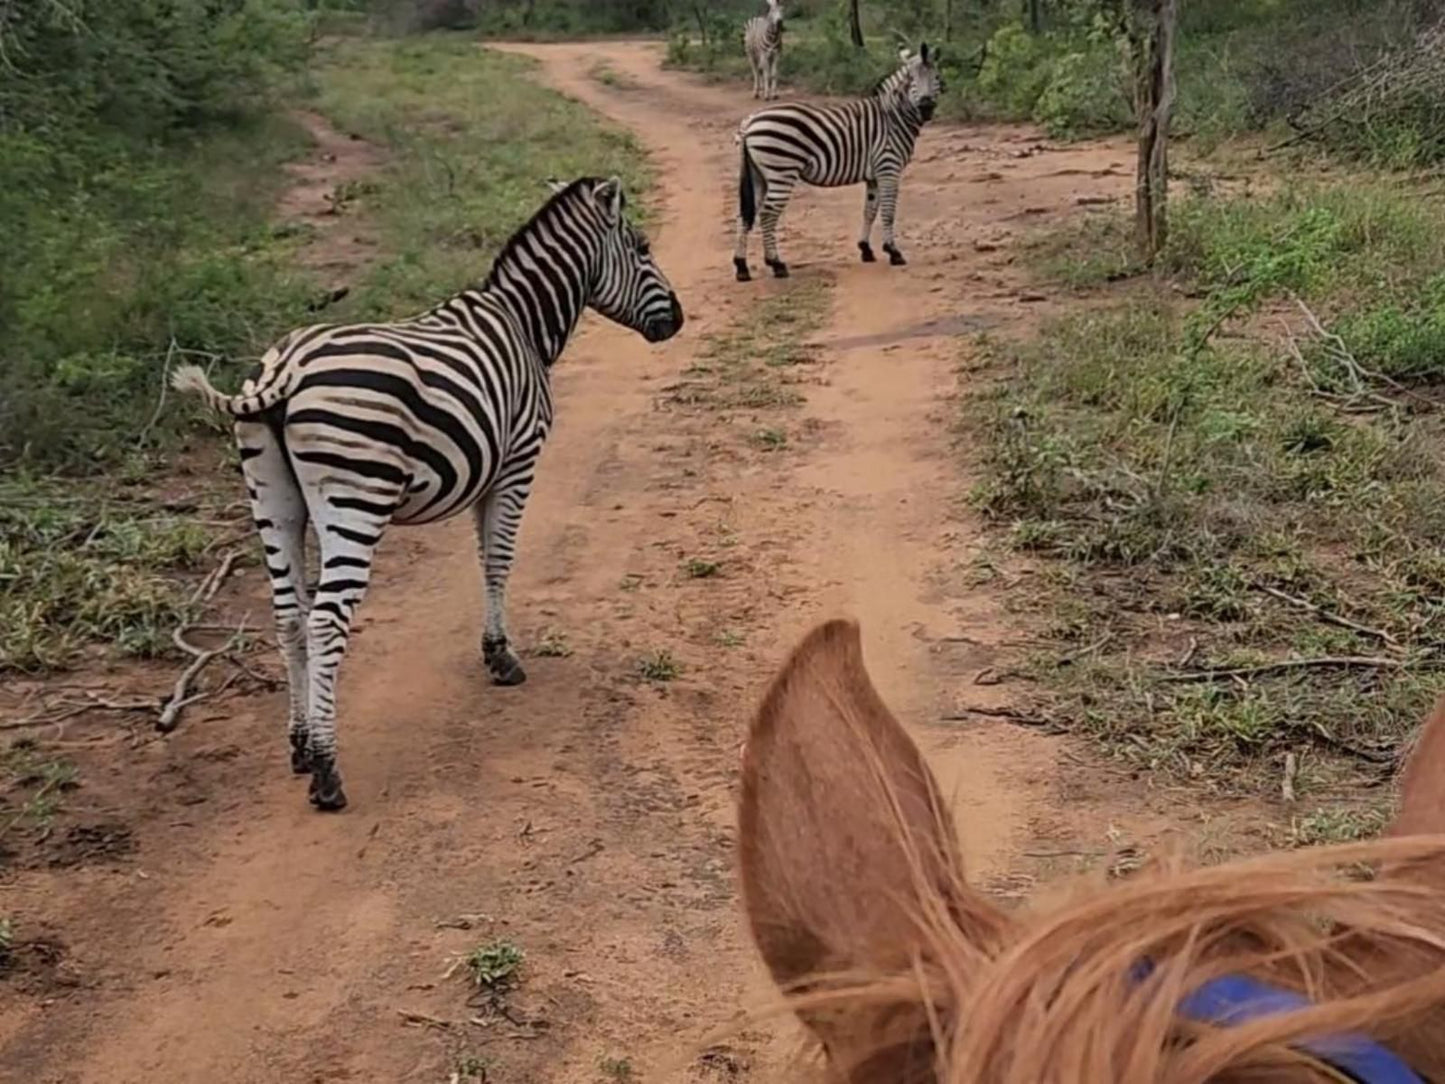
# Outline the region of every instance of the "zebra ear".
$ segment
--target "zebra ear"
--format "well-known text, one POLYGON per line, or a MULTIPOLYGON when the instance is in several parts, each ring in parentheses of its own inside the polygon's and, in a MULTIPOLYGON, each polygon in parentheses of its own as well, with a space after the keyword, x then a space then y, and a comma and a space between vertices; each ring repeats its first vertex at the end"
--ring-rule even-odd
POLYGON ((906 62, 911 58, 911 49, 907 46, 901 46, 899 49, 899 57, 901 61, 906 62))
POLYGON ((625 201, 620 178, 614 176, 598 184, 593 193, 595 201, 609 223, 614 224, 621 219, 625 201))
POLYGON ((920 50, 919 54, 921 62, 926 65, 930 63, 930 49, 927 43, 923 42, 920 46, 920 50))
POLYGON ((544 180, 545 185, 554 194, 564 191, 567 187, 566 183, 556 178, 549 177, 544 180))

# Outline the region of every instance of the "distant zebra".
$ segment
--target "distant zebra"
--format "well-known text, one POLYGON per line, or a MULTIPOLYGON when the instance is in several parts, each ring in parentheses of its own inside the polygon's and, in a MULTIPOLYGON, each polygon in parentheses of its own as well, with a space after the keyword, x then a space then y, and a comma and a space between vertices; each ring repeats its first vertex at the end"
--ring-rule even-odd
POLYGON ((311 775, 310 801, 321 810, 339 810, 347 804, 336 763, 335 685, 352 618, 367 588, 375 550, 388 523, 428 523, 473 509, 485 582, 486 622, 480 647, 496 684, 519 685, 526 676, 509 642, 504 607, 516 533, 553 415, 549 373, 587 306, 655 343, 673 337, 684 324, 679 300, 654 261, 646 238, 627 221, 621 182, 584 177, 562 188, 505 244, 484 281, 414 318, 390 324, 320 325, 293 331, 271 349, 237 396, 220 394, 194 365, 176 371, 175 388, 200 394, 212 408, 233 417, 243 470, 270 577, 280 645, 287 664, 290 693, 289 730, 294 772, 311 775), (312 599, 304 578, 304 545, 308 518, 316 524, 322 575, 312 599))
POLYGON ((744 30, 744 46, 753 74, 753 97, 771 100, 777 97, 777 71, 780 58, 783 29, 783 16, 781 0, 768 0, 769 9, 766 15, 747 19, 744 30))
POLYGON ((920 128, 931 118, 942 87, 929 46, 924 42, 917 55, 900 50, 901 65, 866 98, 836 104, 814 105, 795 103, 765 107, 746 118, 736 136, 740 147, 739 220, 734 265, 738 281, 750 280, 746 243, 756 220, 761 222, 765 261, 777 277, 787 277, 788 269, 777 253, 777 224, 798 182, 829 188, 860 183, 867 185, 862 230, 858 245, 863 262, 875 262, 870 235, 881 202, 883 222, 883 248, 894 266, 907 263, 895 242, 894 226, 900 178, 913 153, 920 128))

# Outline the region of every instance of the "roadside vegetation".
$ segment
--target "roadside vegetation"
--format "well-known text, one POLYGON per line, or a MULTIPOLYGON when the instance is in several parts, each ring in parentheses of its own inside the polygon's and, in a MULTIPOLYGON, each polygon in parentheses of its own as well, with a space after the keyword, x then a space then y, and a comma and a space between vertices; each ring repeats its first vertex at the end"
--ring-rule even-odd
POLYGON ((288 0, 236 0, 218 25, 198 2, 158 7, 129 0, 116 6, 85 2, 0 12, 0 31, 15 77, 0 81, 0 231, 10 242, 0 292, 0 671, 40 672, 73 664, 92 643, 140 656, 169 654, 173 629, 192 611, 190 580, 215 563, 217 533, 248 546, 245 517, 231 478, 212 484, 213 467, 232 458, 225 440, 194 439, 194 413, 167 399, 164 377, 180 361, 201 361, 232 387, 278 333, 310 319, 323 291, 295 257, 311 236, 304 224, 275 222, 274 206, 288 179, 282 166, 309 153, 309 138, 287 109, 300 105, 388 151, 380 173, 335 194, 335 212, 365 222, 378 239, 372 263, 356 272, 347 298, 327 309, 327 319, 403 315, 482 276, 499 244, 549 195, 539 178, 617 171, 634 201, 646 194, 648 175, 638 144, 529 78, 530 62, 477 49, 474 35, 333 36, 364 24, 288 0), (318 42, 317 27, 329 19, 334 35, 318 42))
MULTIPOLYGON (((1043 642, 1024 668, 1044 693, 1033 721, 1085 734, 1130 763, 1225 792, 1294 797, 1298 842, 1351 838, 1377 830, 1391 797, 1387 783, 1437 692, 1445 665, 1444 428, 1437 408, 1445 380, 1445 209, 1428 172, 1440 155, 1434 116, 1415 110, 1411 87, 1432 77, 1409 42, 1382 53, 1383 28, 1347 5, 1320 4, 1308 22, 1318 46, 1355 52, 1357 78, 1336 71, 1338 112, 1325 123, 1301 119, 1263 164, 1208 145, 1186 145, 1190 191, 1172 204, 1169 239, 1151 276, 1136 261, 1130 222, 1115 212, 1095 213, 1036 239, 1030 252, 1039 277, 1072 294, 1079 310, 1028 341, 985 342, 975 359, 991 390, 969 402, 967 423, 990 434, 975 502, 999 528, 1001 541, 1037 570, 1038 588, 1012 594, 1043 631, 1043 642)), ((1296 60, 1265 35, 1283 5, 1237 5, 1256 18, 1212 23, 1212 33, 1274 54, 1275 102, 1309 78, 1307 49, 1296 60)), ((1262 83, 1190 91, 1181 26, 1180 105, 1186 119, 1212 94, 1250 101, 1262 83)), ((1264 119, 1240 106, 1242 128, 1264 119)), ((1236 71, 1251 53, 1231 51, 1236 71)))

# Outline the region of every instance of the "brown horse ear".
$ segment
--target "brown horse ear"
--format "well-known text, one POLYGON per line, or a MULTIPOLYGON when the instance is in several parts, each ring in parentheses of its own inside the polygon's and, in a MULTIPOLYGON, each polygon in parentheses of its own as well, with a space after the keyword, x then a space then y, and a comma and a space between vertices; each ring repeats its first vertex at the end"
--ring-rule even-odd
POLYGON ((1388 835, 1445 834, 1445 694, 1436 701, 1433 712, 1417 734, 1401 775, 1399 808, 1388 835))
MULTIPOLYGON (((991 934, 1001 921, 993 906, 965 889, 953 822, 944 809, 938 787, 919 750, 876 693, 864 666, 859 629, 853 622, 831 621, 813 630, 796 649, 772 685, 754 721, 744 753, 739 840, 743 895, 754 938, 777 983, 795 990, 816 976, 842 973, 886 975, 908 970, 931 955, 928 923, 957 922, 966 938, 971 924, 991 934)), ((849 1041, 870 1031, 865 1020, 804 1014, 836 1061, 849 1041)))

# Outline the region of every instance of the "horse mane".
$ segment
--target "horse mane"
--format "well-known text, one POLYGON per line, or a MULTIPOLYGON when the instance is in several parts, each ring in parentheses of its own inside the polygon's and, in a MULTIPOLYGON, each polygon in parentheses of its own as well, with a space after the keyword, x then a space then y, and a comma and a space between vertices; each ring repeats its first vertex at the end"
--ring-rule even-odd
MULTIPOLYGON (((842 1013, 862 1008, 888 1021, 840 1076, 854 1082, 910 1081, 950 1084, 1234 1084, 1338 1078, 1309 1076, 1319 1063, 1291 1045, 1310 1038, 1355 1033, 1402 1048, 1432 1030, 1422 1019, 1445 1004, 1445 893, 1427 877, 1411 877, 1408 870, 1445 860, 1445 837, 1430 836, 1313 849, 1193 869, 1172 858, 1113 885, 1081 884, 1051 908, 1008 916, 1002 937, 991 947, 973 944, 953 922, 929 920, 953 910, 942 896, 926 902, 918 916, 928 948, 911 968, 893 974, 816 976, 785 1002, 792 1011, 842 1013), (1174 1008, 1188 993, 1223 975, 1247 973, 1302 993, 1313 1002, 1312 1008, 1228 1027, 1205 1027, 1178 1016, 1174 1008), (1393 867, 1389 877, 1349 876, 1341 871, 1382 863, 1393 867), (1141 959, 1160 962, 1147 980, 1130 981, 1141 959)), ((1414 1066, 1429 1080, 1445 1068, 1445 1035, 1437 1035, 1432 1062, 1414 1052, 1414 1066)))
MULTIPOLYGON (((758 711, 744 752, 739 837, 744 899, 755 939, 784 995, 780 1005, 796 1013, 826 1047, 832 1079, 854 1084, 1292 1084, 1345 1078, 1299 1048, 1300 1044, 1355 1034, 1385 1045, 1428 1081, 1445 1079, 1445 834, 1421 834, 1245 858, 1213 866, 1193 866, 1170 854, 1124 880, 1082 879, 1046 902, 1007 912, 966 883, 951 817, 922 756, 867 679, 857 625, 831 621, 809 634, 780 673, 758 711), (1177 1010, 1185 997, 1215 979, 1245 975, 1308 998, 1309 1007, 1221 1026, 1198 1023, 1177 1010)), ((1443 698, 1406 773, 1438 779, 1445 740, 1443 698)), ((1409 831, 1437 831, 1420 820, 1409 831)))

